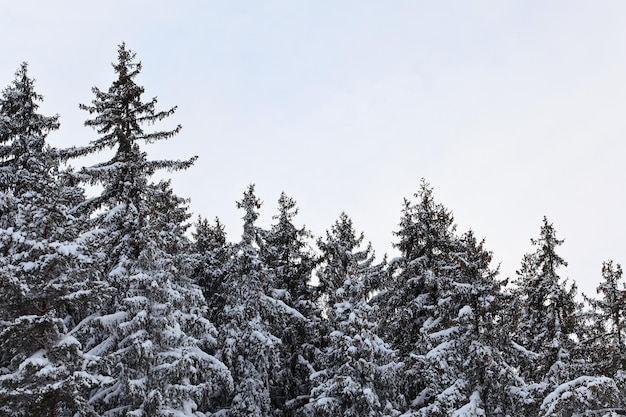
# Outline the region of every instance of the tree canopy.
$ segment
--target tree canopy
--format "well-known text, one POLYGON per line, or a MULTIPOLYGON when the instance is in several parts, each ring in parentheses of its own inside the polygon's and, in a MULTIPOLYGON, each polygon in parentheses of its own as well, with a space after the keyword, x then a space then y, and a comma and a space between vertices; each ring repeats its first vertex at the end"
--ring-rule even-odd
POLYGON ((182 127, 158 130, 162 121, 175 116, 176 107, 158 111, 156 98, 146 99, 139 79, 143 69, 135 54, 121 43, 113 66, 114 80, 106 90, 94 86, 92 103, 79 106, 89 114, 85 125, 96 130, 93 141, 60 150, 47 144, 48 134, 61 134, 58 115, 44 116, 38 112, 42 99, 24 62, 0 96, 0 414, 13 416, 122 417, 349 416, 616 416, 626 414, 626 334, 626 290, 620 265, 608 259, 602 266, 596 298, 576 295, 576 286, 568 278, 555 225, 544 217, 514 278, 502 277, 486 242, 470 230, 458 233, 451 210, 436 200, 433 187, 423 179, 401 207, 395 245, 399 256, 378 258, 347 213, 341 213, 323 236, 315 236, 299 222, 297 202, 282 192, 269 228, 258 225, 263 205, 252 184, 235 206, 243 212, 241 238, 231 242, 220 219, 210 222, 201 217, 191 226, 188 200, 177 195, 169 179, 154 179, 155 172, 189 169, 196 160, 151 160, 148 145, 156 141, 177 139, 182 127), (76 171, 66 163, 88 155, 103 159, 76 171), (107 148, 113 157, 102 157, 107 148))

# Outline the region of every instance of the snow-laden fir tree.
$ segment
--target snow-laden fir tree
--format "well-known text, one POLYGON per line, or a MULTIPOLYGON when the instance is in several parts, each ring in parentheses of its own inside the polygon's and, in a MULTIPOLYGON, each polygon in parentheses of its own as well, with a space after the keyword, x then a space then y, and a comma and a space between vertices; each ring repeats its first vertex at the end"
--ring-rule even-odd
POLYGON ((608 261, 602 264, 602 280, 597 288, 598 299, 582 295, 589 306, 588 310, 582 313, 583 324, 578 347, 578 354, 583 360, 578 373, 585 375, 592 375, 612 378, 613 382, 606 381, 604 385, 613 388, 605 391, 604 405, 611 405, 610 409, 616 412, 626 413, 626 407, 623 399, 626 393, 626 374, 625 370, 626 356, 626 337, 624 328, 626 319, 626 287, 623 281, 623 274, 621 265, 608 261), (614 383, 618 386, 619 394, 615 394, 614 383))
POLYGON ((224 296, 220 291, 228 273, 227 268, 233 255, 233 245, 228 242, 224 226, 217 217, 212 225, 208 220, 199 217, 195 225, 195 229, 193 233, 194 242, 193 253, 194 266, 193 277, 196 282, 203 290, 207 303, 209 320, 215 322, 224 305, 224 296))
POLYGON ((389 276, 380 293, 375 298, 375 302, 381 306, 380 318, 382 334, 395 350, 399 350, 400 358, 408 365, 402 377, 403 388, 408 401, 415 404, 418 408, 430 399, 426 384, 421 375, 420 365, 414 361, 414 355, 423 353, 421 350, 425 344, 423 328, 430 325, 431 308, 439 302, 439 287, 440 277, 448 271, 453 262, 452 254, 456 247, 455 227, 451 212, 442 205, 435 202, 431 186, 422 179, 419 190, 415 195, 416 203, 405 199, 399 231, 395 233, 399 240, 394 246, 400 250, 400 256, 391 260, 389 267, 389 276))
POLYGON ((61 171, 58 151, 46 144, 47 135, 59 128, 58 116, 47 117, 38 113, 38 103, 43 98, 36 92, 25 63, 17 71, 14 83, 3 91, 0 100, 0 222, 0 343, 0 414, 18 416, 25 415, 86 416, 94 414, 86 401, 93 380, 79 368, 83 357, 80 344, 73 334, 73 328, 100 303, 103 293, 99 274, 92 261, 85 253, 80 235, 82 219, 73 215, 73 207, 82 201, 83 191, 72 184, 71 171, 61 171))
POLYGON ((499 313, 503 301, 496 271, 489 266, 491 255, 470 231, 461 237, 456 236, 452 213, 442 205, 435 202, 431 187, 423 180, 414 203, 406 200, 399 231, 395 234, 401 239, 396 245, 402 255, 391 261, 389 278, 382 291, 376 297, 376 302, 382 307, 385 333, 401 353, 405 368, 401 380, 409 404, 405 416, 506 415, 511 408, 508 404, 508 388, 519 384, 515 369, 507 363, 503 350, 507 334, 501 331, 502 320, 499 313))
POLYGON ((102 186, 102 193, 81 206, 92 215, 93 251, 102 254, 101 268, 113 293, 79 330, 89 356, 84 368, 99 381, 99 387, 92 392, 90 401, 101 416, 141 416, 200 415, 212 411, 221 395, 233 387, 229 372, 211 353, 215 346, 215 328, 206 318, 206 308, 201 289, 192 283, 189 243, 184 234, 188 217, 186 203, 173 194, 167 182, 152 184, 149 177, 159 169, 177 170, 189 167, 194 161, 149 160, 139 145, 173 137, 180 130, 145 132, 144 127, 155 123, 172 114, 176 110, 159 111, 155 110, 156 100, 142 101, 144 89, 134 81, 141 71, 141 64, 135 61, 135 55, 122 44, 118 50, 118 60, 113 66, 117 78, 106 92, 94 87, 95 98, 91 105, 80 106, 94 116, 85 125, 94 127, 101 136, 82 148, 74 148, 63 154, 67 158, 78 157, 110 148, 115 151, 113 159, 80 170, 79 179, 102 186))
POLYGON ((109 336, 94 344, 89 353, 94 357, 87 369, 102 377, 100 386, 90 400, 103 415, 166 416, 175 415, 200 416, 213 412, 219 407, 220 399, 232 390, 232 378, 226 366, 212 355, 217 347, 217 331, 210 321, 205 318, 207 311, 202 291, 191 279, 191 263, 187 258, 189 243, 183 235, 186 228, 183 223, 188 216, 183 200, 173 194, 167 181, 151 186, 146 190, 147 200, 155 211, 146 218, 145 242, 136 261, 127 263, 121 279, 125 280, 124 298, 120 300, 117 311, 94 319, 89 330, 94 333, 109 336))
POLYGON ((289 415, 308 399, 312 362, 316 354, 320 339, 318 322, 320 318, 319 310, 314 301, 314 289, 311 285, 312 272, 316 262, 308 241, 313 236, 305 227, 299 228, 294 225, 293 221, 298 212, 295 201, 283 192, 278 201, 278 214, 272 217, 275 221, 269 230, 260 230, 260 257, 268 272, 267 283, 269 287, 266 291, 270 296, 284 303, 301 314, 288 314, 270 330, 282 339, 281 352, 284 365, 281 370, 272 393, 272 399, 285 415, 289 415))
POLYGON ((524 256, 513 288, 514 303, 512 307, 514 327, 512 337, 513 346, 517 349, 518 367, 527 385, 512 391, 521 405, 518 414, 531 416, 544 415, 548 416, 561 415, 566 416, 613 406, 616 393, 615 383, 611 378, 580 375, 580 364, 575 355, 577 351, 580 307, 575 298, 576 286, 570 285, 558 275, 558 270, 568 264, 556 251, 563 241, 557 238, 554 226, 544 216, 538 239, 531 239, 535 251, 524 256))
POLYGON ((568 364, 570 352, 574 346, 571 336, 576 329, 576 304, 575 299, 576 287, 572 285, 568 287, 566 282, 558 275, 558 269, 567 266, 567 262, 556 252, 563 241, 556 238, 556 231, 551 223, 544 217, 539 239, 531 239, 532 245, 537 247, 535 252, 524 255, 521 267, 517 272, 517 277, 513 282, 515 286, 513 293, 515 300, 515 308, 511 310, 517 315, 513 319, 515 326, 513 336, 514 345, 518 347, 519 356, 524 364, 521 375, 529 382, 542 382, 547 378, 552 378, 552 384, 558 384, 570 377, 568 364))
POLYGON ((272 288, 281 294, 276 294, 277 298, 282 298, 288 304, 297 307, 300 302, 307 303, 313 296, 310 284, 312 271, 316 262, 315 257, 310 249, 308 240, 312 238, 312 234, 304 227, 298 228, 292 223, 298 212, 295 201, 283 192, 278 201, 278 214, 272 217, 276 221, 268 231, 261 230, 262 243, 260 249, 261 257, 271 271, 272 275, 272 288))
POLYGON ((312 375, 312 386, 310 402, 304 406, 303 413, 308 416, 368 416, 373 417, 399 415, 403 405, 403 397, 396 384, 401 365, 397 361, 395 352, 379 337, 375 320, 378 309, 368 303, 374 283, 378 283, 385 272, 385 263, 375 264, 373 251, 370 245, 361 250, 363 235, 356 233, 348 216, 344 212, 327 233, 326 240, 319 240, 318 245, 321 252, 322 267, 318 275, 325 302, 327 342, 316 363, 318 371, 312 375))
POLYGON ((94 216, 93 229, 106 229, 100 240, 100 249, 106 256, 106 268, 111 271, 128 260, 136 259, 145 241, 143 234, 150 209, 146 197, 146 190, 151 176, 158 170, 176 171, 189 168, 194 162, 196 157, 184 161, 164 160, 148 160, 146 152, 139 146, 174 137, 181 129, 180 124, 172 130, 146 132, 143 127, 152 125, 174 114, 176 107, 161 111, 156 110, 157 99, 143 100, 144 87, 137 84, 135 80, 142 70, 141 62, 137 62, 134 53, 121 44, 118 49, 118 59, 113 68, 117 78, 106 92, 96 87, 92 88, 95 98, 90 105, 80 105, 95 118, 86 121, 85 125, 94 128, 101 136, 82 147, 74 147, 62 153, 65 159, 77 158, 109 149, 115 150, 111 159, 80 170, 77 177, 84 182, 102 187, 101 194, 86 201, 82 208, 94 216))
POLYGON ((364 250, 358 250, 364 241, 364 233, 356 234, 350 217, 343 211, 337 220, 326 233, 326 239, 317 239, 317 245, 321 254, 320 259, 321 265, 317 272, 318 284, 318 292, 321 297, 320 301, 327 311, 331 309, 338 301, 336 297, 342 298, 342 291, 349 269, 354 267, 359 263, 365 262, 367 267, 373 263, 371 243, 364 250))
POLYGON ((414 195, 416 202, 405 199, 399 231, 394 233, 400 240, 393 245, 400 251, 400 256, 391 261, 389 267, 391 276, 385 287, 385 291, 377 298, 383 302, 383 317, 385 321, 384 330, 393 346, 403 354, 407 354, 413 350, 419 337, 419 331, 428 317, 425 303, 433 303, 437 301, 437 275, 439 271, 446 270, 451 263, 451 254, 455 247, 455 228, 452 213, 442 205, 435 202, 431 186, 422 179, 419 191, 414 195))
POLYGON ((227 268, 227 273, 219 292, 224 298, 224 307, 218 314, 220 349, 220 358, 228 367, 233 375, 234 385, 234 395, 225 401, 223 415, 237 417, 266 417, 280 412, 272 398, 272 394, 280 380, 278 375, 283 365, 281 358, 282 342, 279 335, 273 334, 271 330, 277 328, 277 324, 290 319, 286 316, 294 315, 303 319, 297 311, 288 307, 285 303, 266 294, 265 290, 268 286, 269 272, 261 260, 258 246, 259 230, 255 223, 259 216, 258 211, 261 204, 254 191, 254 186, 250 185, 237 206, 244 211, 242 239, 235 246, 235 253, 227 268))
POLYGON ((591 372, 608 376, 615 376, 618 372, 626 370, 626 285, 623 280, 622 267, 618 264, 614 265, 612 261, 607 261, 602 264, 602 280, 597 288, 600 298, 593 298, 583 295, 591 309, 585 314, 587 331, 581 342, 582 348, 589 358, 589 362, 593 367, 591 372))
POLYGON ((491 253, 484 249, 484 242, 477 242, 471 230, 456 241, 456 246, 450 254, 452 262, 445 269, 439 269, 435 277, 436 285, 432 304, 425 304, 428 316, 421 329, 422 341, 416 344, 409 363, 411 367, 409 374, 419 378, 425 388, 412 403, 407 416, 498 416, 513 415, 508 392, 509 388, 519 384, 515 368, 507 363, 503 350, 507 340, 499 313, 503 299, 500 292, 501 283, 496 280, 497 270, 490 269, 491 253))

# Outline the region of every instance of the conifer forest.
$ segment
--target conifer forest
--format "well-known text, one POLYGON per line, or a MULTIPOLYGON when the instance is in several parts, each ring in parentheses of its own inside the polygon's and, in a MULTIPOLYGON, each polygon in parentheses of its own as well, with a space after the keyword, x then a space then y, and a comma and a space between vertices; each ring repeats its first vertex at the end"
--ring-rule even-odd
POLYGON ((437 201, 433 188, 423 179, 399 208, 395 244, 399 257, 375 259, 372 248, 345 212, 320 237, 294 225, 298 210, 296 202, 283 192, 270 228, 256 225, 262 203, 250 184, 236 204, 242 216, 241 237, 230 240, 220 219, 195 218, 167 180, 151 180, 155 172, 183 170, 195 163, 195 156, 185 160, 150 160, 146 152, 154 141, 175 140, 181 128, 158 130, 162 119, 175 120, 176 107, 164 109, 135 82, 143 67, 133 52, 121 43, 113 64, 114 82, 107 88, 94 87, 92 103, 80 105, 95 139, 61 150, 46 143, 47 134, 59 129, 59 117, 40 114, 42 99, 24 62, 0 95, 0 416, 28 417, 339 416, 490 416, 626 416, 626 292, 620 264, 607 259, 598 278, 597 295, 579 297, 575 284, 559 275, 568 262, 559 255, 562 240, 550 219, 545 218, 530 235, 532 252, 522 255, 515 277, 501 277, 484 242, 471 231, 457 231, 451 210, 437 201), (72 168, 72 161, 90 155, 96 158, 109 149, 113 157, 79 169, 72 168), (88 196, 87 187, 97 187, 97 196, 88 196))

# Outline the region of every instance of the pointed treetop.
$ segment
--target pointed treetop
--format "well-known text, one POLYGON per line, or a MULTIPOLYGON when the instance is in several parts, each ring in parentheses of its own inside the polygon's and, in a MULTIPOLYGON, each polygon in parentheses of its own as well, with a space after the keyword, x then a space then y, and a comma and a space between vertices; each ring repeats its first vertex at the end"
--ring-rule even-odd
POLYGON ((346 213, 342 212, 339 218, 326 233, 326 240, 318 239, 317 244, 320 250, 323 266, 318 272, 319 286, 321 293, 329 295, 332 301, 333 293, 343 286, 348 275, 362 272, 373 266, 375 255, 370 242, 364 249, 359 249, 364 239, 363 233, 357 233, 353 226, 352 221, 346 213))
MULTIPOLYGON (((14 140, 14 145, 33 152, 41 152, 44 146, 44 138, 49 132, 59 128, 58 115, 47 117, 37 113, 39 106, 38 102, 43 101, 43 96, 37 93, 34 89, 35 80, 28 77, 28 64, 24 61, 15 73, 15 78, 11 85, 4 89, 0 98, 0 144, 14 140)), ((0 161, 8 156, 6 146, 0 146, 0 161)))
POLYGON ((359 247, 364 239, 364 235, 361 231, 359 235, 355 230, 351 219, 345 212, 341 212, 339 218, 331 227, 330 231, 326 232, 328 242, 344 245, 346 250, 350 251, 359 247))
POLYGON ((144 126, 153 124, 175 113, 176 107, 161 111, 156 110, 157 97, 155 97, 146 102, 142 99, 144 88, 136 83, 135 79, 142 69, 141 62, 137 62, 135 53, 127 49, 124 43, 118 47, 118 61, 112 64, 117 77, 106 92, 96 87, 92 89, 95 97, 90 106, 82 103, 79 107, 96 117, 86 121, 85 125, 94 128, 101 136, 91 142, 89 146, 79 148, 75 147, 63 153, 63 159, 75 158, 98 152, 107 148, 116 149, 116 155, 111 162, 99 165, 97 170, 88 170, 83 173, 90 177, 89 182, 98 183, 97 175, 108 177, 108 173, 102 174, 103 168, 113 166, 119 162, 140 161, 142 171, 149 176, 161 168, 171 171, 189 168, 198 157, 182 161, 165 160, 147 161, 145 152, 140 149, 139 142, 151 143, 157 141, 171 138, 180 132, 182 126, 178 125, 172 130, 148 132, 144 131, 144 126))
POLYGON ((400 250, 404 258, 408 260, 414 260, 423 257, 424 261, 430 268, 438 256, 451 250, 450 244, 454 239, 455 227, 452 212, 441 204, 435 203, 432 188, 423 178, 420 184, 420 189, 413 196, 418 200, 415 204, 405 198, 402 218, 400 224, 400 230, 394 233, 401 240, 393 245, 400 250))
POLYGON ((277 222, 271 225, 271 230, 263 233, 266 244, 273 248, 268 249, 272 252, 279 252, 282 254, 273 253, 280 258, 286 256, 295 255, 289 251, 299 252, 305 245, 304 240, 312 236, 306 227, 298 228, 292 223, 298 213, 298 209, 295 200, 287 196, 286 192, 282 192, 278 201, 278 213, 271 218, 277 222))
POLYGON ((285 222, 290 221, 298 214, 298 210, 295 200, 291 198, 283 191, 280 196, 278 201, 279 209, 279 214, 272 216, 273 219, 285 222))
POLYGON ((244 222, 242 240, 243 242, 248 244, 252 243, 253 239, 256 235, 254 224, 259 216, 258 210, 259 210, 262 204, 261 200, 256 197, 255 192, 255 184, 250 184, 244 194, 242 200, 236 203, 238 209, 243 209, 245 213, 243 218, 244 222))
MULTIPOLYGON (((144 88, 136 83, 135 79, 141 70, 141 63, 137 61, 134 53, 121 44, 118 49, 118 60, 113 66, 117 78, 105 92, 96 87, 92 89, 95 96, 90 105, 81 104, 80 108, 86 111, 94 117, 86 121, 85 125, 94 128, 100 136, 83 147, 74 147, 61 152, 61 157, 66 160, 97 153, 107 148, 115 150, 115 155, 110 159, 82 169, 76 176, 81 182, 102 186, 103 192, 99 197, 89 200, 87 210, 93 212, 100 208, 106 207, 111 208, 120 203, 140 207, 147 191, 147 185, 151 176, 159 170, 175 171, 189 168, 198 157, 193 157, 186 160, 149 160, 145 151, 141 148, 142 144, 171 138, 181 131, 180 124, 171 130, 147 132, 143 129, 173 114, 176 106, 164 111, 156 111, 156 97, 148 101, 143 101, 144 88)), ((146 215, 141 208, 140 217, 146 215)))
POLYGON ((176 111, 176 106, 164 111, 156 111, 155 106, 157 102, 156 96, 144 104, 141 97, 145 89, 134 81, 141 71, 141 62, 135 62, 136 54, 130 50, 126 49, 125 44, 121 44, 118 49, 118 61, 112 64, 115 72, 118 76, 106 93, 95 87, 92 90, 96 97, 90 105, 81 104, 80 108, 98 116, 85 122, 86 126, 94 127, 99 134, 105 135, 91 143, 98 150, 118 146, 118 153, 123 154, 130 152, 133 144, 138 140, 142 140, 148 143, 158 140, 170 138, 179 133, 181 125, 170 131, 160 131, 149 133, 143 131, 142 125, 155 123, 171 115, 176 111))
POLYGON ((133 78, 141 72, 142 66, 141 62, 135 62, 136 54, 130 50, 126 49, 125 41, 118 45, 118 61, 112 64, 114 71, 120 75, 120 79, 127 77, 129 78, 133 78))
POLYGON ((552 223, 549 223, 547 217, 544 215, 539 239, 531 239, 532 244, 535 246, 539 246, 538 256, 540 261, 545 259, 546 265, 553 271, 560 266, 567 266, 567 262, 555 252, 556 248, 564 243, 564 239, 560 240, 556 238, 556 231, 552 223))
POLYGON ((51 161, 43 162, 43 159, 52 158, 56 155, 56 151, 46 148, 45 139, 50 132, 59 129, 59 116, 43 116, 37 112, 39 107, 38 103, 44 98, 34 90, 34 79, 28 77, 28 65, 24 61, 15 74, 15 78, 11 85, 4 89, 0 97, 0 190, 6 190, 12 188, 17 192, 18 184, 29 180, 37 181, 37 176, 46 177, 52 163, 51 161), (18 180, 15 176, 18 170, 26 170, 33 178, 18 180))
POLYGON ((531 244, 537 248, 535 252, 525 255, 522 264, 522 268, 516 272, 518 276, 536 275, 538 271, 544 276, 549 276, 558 279, 557 270, 560 267, 567 267, 567 262, 556 252, 558 247, 565 242, 561 239, 557 239, 556 231, 552 223, 549 222, 546 216, 544 215, 538 239, 531 238, 531 244), (540 271, 535 270, 540 267, 540 271))
POLYGON ((220 247, 223 247, 226 243, 226 234, 224 225, 221 222, 217 216, 212 224, 207 220, 198 215, 198 219, 195 225, 195 229, 192 236, 196 244, 196 248, 200 253, 220 247))

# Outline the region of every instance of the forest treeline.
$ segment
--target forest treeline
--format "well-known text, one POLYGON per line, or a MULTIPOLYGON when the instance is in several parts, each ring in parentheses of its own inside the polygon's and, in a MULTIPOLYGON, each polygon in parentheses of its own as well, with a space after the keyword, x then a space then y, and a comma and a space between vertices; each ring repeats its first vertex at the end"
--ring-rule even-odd
POLYGON ((38 113, 39 95, 24 63, 0 96, 0 416, 148 416, 611 416, 626 415, 626 334, 626 294, 620 265, 607 261, 603 266, 596 297, 579 303, 574 285, 558 275, 567 262, 559 256, 560 240, 553 225, 545 217, 514 279, 501 278, 484 243, 471 232, 457 232, 451 211, 435 200, 431 186, 422 180, 412 198, 405 200, 395 238, 399 257, 377 261, 371 248, 344 212, 321 238, 293 224, 298 211, 295 201, 283 193, 270 228, 256 225, 261 203, 251 184, 237 204, 243 215, 241 240, 229 242, 221 222, 199 218, 192 226, 186 201, 174 193, 169 181, 150 180, 157 170, 182 170, 192 165, 196 157, 181 161, 148 159, 144 144, 174 138, 180 129, 158 131, 158 122, 174 114, 176 108, 157 110, 157 99, 143 99, 144 88, 135 82, 142 65, 123 43, 113 66, 116 79, 106 91, 95 87, 93 102, 81 106, 88 114, 86 125, 94 128, 96 139, 85 145, 60 150, 46 144, 46 136, 59 128, 59 118, 38 113), (112 158, 81 169, 71 169, 71 160, 112 148, 112 158), (88 198, 84 187, 96 184, 102 193, 88 198))

